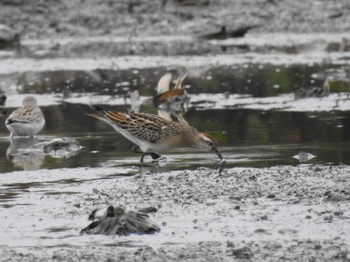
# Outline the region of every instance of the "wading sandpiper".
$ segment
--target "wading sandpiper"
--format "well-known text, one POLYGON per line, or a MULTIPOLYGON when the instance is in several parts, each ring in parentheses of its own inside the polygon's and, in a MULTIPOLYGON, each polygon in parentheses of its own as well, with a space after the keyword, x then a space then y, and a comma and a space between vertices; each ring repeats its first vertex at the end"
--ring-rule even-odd
POLYGON ((118 132, 137 145, 133 147, 133 152, 142 153, 142 155, 140 160, 142 164, 145 155, 150 155, 154 161, 155 160, 161 157, 158 153, 164 152, 178 146, 183 145, 192 146, 214 152, 222 162, 223 158, 217 148, 217 143, 213 136, 206 133, 201 133, 194 128, 186 124, 167 120, 154 114, 142 113, 125 113, 107 110, 98 106, 94 106, 96 113, 88 113, 87 115, 97 118, 109 124, 118 132))

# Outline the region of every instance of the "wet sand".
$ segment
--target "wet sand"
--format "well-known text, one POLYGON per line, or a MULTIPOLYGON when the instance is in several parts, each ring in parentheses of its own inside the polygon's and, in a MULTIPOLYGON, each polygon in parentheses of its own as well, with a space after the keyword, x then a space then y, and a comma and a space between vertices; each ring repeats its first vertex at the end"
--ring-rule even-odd
POLYGON ((139 174, 131 177, 117 176, 126 170, 118 168, 43 170, 32 172, 30 176, 24 171, 5 174, 1 176, 3 187, 13 188, 12 193, 21 192, 16 201, 17 205, 7 208, 2 214, 2 235, 0 255, 2 261, 140 261, 230 261, 237 259, 260 261, 303 261, 311 259, 318 261, 345 261, 350 259, 348 248, 350 224, 350 193, 348 187, 350 176, 350 166, 325 166, 304 164, 295 167, 289 166, 279 166, 268 168, 233 168, 225 170, 220 174, 211 169, 201 168, 195 171, 176 171, 165 173, 155 173, 156 166, 134 170, 139 174), (122 205, 132 210, 147 207, 156 207, 159 211, 151 215, 151 219, 160 226, 161 231, 153 235, 109 236, 79 236, 79 231, 89 224, 88 215, 93 209, 106 207, 110 204, 122 205), (30 191, 23 191, 27 182, 31 184, 30 191))
POLYGON ((35 1, 10 1, 4 0, 0 9, 0 22, 10 26, 20 33, 22 39, 38 39, 57 38, 72 36, 125 36, 129 37, 155 35, 194 35, 218 31, 223 24, 233 28, 250 25, 260 25, 251 32, 261 33, 274 32, 293 33, 347 32, 350 28, 350 4, 348 0, 328 1, 286 1, 274 0, 270 1, 250 0, 242 0, 236 1, 224 0, 192 1, 158 0, 150 2, 146 0, 130 1, 117 1, 89 0, 72 2, 68 0, 49 2, 43 0, 35 1))

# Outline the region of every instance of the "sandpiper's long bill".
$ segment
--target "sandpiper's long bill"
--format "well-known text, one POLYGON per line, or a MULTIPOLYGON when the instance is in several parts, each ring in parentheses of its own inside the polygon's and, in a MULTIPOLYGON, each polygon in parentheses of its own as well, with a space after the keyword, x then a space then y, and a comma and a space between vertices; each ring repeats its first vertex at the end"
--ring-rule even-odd
POLYGON ((32 137, 36 135, 37 133, 41 131, 45 124, 45 119, 43 114, 41 110, 38 106, 35 97, 31 96, 26 96, 23 100, 23 106, 17 109, 7 118, 5 122, 6 126, 11 133, 11 137, 16 136, 23 136, 32 137))
POLYGON ((145 155, 150 155, 154 160, 160 157, 159 153, 164 152, 178 146, 183 145, 192 146, 213 152, 222 160, 224 159, 217 148, 217 143, 213 136, 206 133, 201 133, 194 128, 186 124, 168 120, 153 114, 143 113, 126 113, 107 110, 98 106, 94 106, 96 113, 88 113, 87 115, 97 118, 109 124, 118 132, 137 145, 133 148, 134 152, 142 153, 141 161, 142 163, 145 155))

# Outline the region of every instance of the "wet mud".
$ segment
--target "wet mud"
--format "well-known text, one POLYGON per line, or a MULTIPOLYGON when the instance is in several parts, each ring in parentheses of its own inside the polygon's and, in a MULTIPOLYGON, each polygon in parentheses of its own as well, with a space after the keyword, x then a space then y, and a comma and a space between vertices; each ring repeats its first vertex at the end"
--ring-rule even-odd
MULTIPOLYGON (((31 181, 30 192, 23 191, 17 197, 24 200, 11 207, 7 204, 7 211, 2 213, 3 238, 0 252, 2 261, 43 261, 47 260, 64 261, 139 261, 140 259, 150 261, 230 261, 237 259, 259 261, 263 260, 274 261, 286 260, 297 261, 312 259, 319 261, 345 261, 350 259, 348 250, 349 236, 349 218, 350 192, 348 186, 350 178, 350 166, 326 166, 303 164, 295 167, 287 166, 279 166, 268 168, 230 168, 217 175, 216 170, 200 168, 195 171, 179 171, 163 173, 151 173, 146 168, 137 175, 129 177, 109 176, 114 172, 118 173, 118 169, 72 170, 41 171, 37 176, 40 182, 31 181), (110 236, 79 236, 80 230, 88 224, 88 215, 94 208, 105 208, 111 204, 136 209, 152 206, 159 210, 155 213, 150 214, 150 218, 160 226, 160 232, 150 235, 110 236), (72 182, 64 183, 64 176, 71 178, 72 182), (31 203, 35 191, 39 199, 31 203), (14 228, 15 223, 23 227, 23 231, 14 228), (21 238, 21 245, 17 246, 15 238, 21 238), (54 183, 57 194, 51 192, 54 183), (40 209, 44 207, 45 213, 38 212, 40 209), (45 174, 46 182, 40 176, 45 174)), ((3 187, 12 188, 13 193, 24 187, 26 183, 11 183, 11 179, 7 179, 7 185, 2 178, 3 187)), ((22 171, 12 176, 22 177, 26 175, 22 171)))
POLYGON ((275 0, 271 1, 247 0, 234 1, 226 0, 185 1, 169 0, 156 0, 151 3, 147 0, 121 1, 86 0, 81 2, 73 2, 66 0, 49 3, 43 0, 37 1, 25 1, 19 0, 11 1, 1 0, 0 22, 13 27, 16 32, 20 32, 21 38, 44 39, 55 37, 80 36, 118 36, 122 35, 128 37, 154 35, 204 35, 220 31, 221 25, 226 25, 230 31, 249 26, 257 26, 251 32, 293 32, 297 33, 332 32, 347 32, 350 27, 349 12, 350 8, 348 0, 328 1, 315 1, 311 2, 299 1, 292 2, 275 0))

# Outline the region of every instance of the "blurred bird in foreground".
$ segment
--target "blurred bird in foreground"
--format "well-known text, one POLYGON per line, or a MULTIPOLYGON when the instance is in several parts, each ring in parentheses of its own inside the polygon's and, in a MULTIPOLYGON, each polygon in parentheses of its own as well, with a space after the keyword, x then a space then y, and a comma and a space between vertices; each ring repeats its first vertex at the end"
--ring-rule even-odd
POLYGON ((168 120, 153 114, 143 113, 125 113, 107 110, 98 106, 93 107, 97 113, 87 114, 88 115, 97 118, 109 124, 118 132, 137 145, 133 147, 133 151, 137 153, 143 153, 140 160, 142 164, 145 155, 150 155, 153 160, 159 159, 161 157, 158 153, 166 151, 178 146, 183 145, 192 146, 213 152, 222 160, 224 159, 217 148, 217 143, 214 137, 206 133, 201 133, 194 128, 186 124, 168 120))
MULTIPOLYGON (((80 234, 93 234, 116 235, 127 235, 132 233, 141 234, 152 234, 160 231, 159 227, 151 221, 146 213, 138 211, 137 212, 131 211, 126 212, 124 208, 118 207, 109 206, 106 211, 102 218, 98 220, 93 222, 85 228, 81 230, 80 234)), ((89 216, 94 220, 96 210, 94 210, 92 215, 89 216)))
POLYGON ((21 136, 32 137, 36 135, 37 133, 41 131, 45 124, 44 116, 41 110, 38 106, 35 97, 31 96, 26 96, 22 101, 23 107, 19 108, 12 112, 5 122, 7 128, 11 133, 11 137, 16 136, 21 136))

